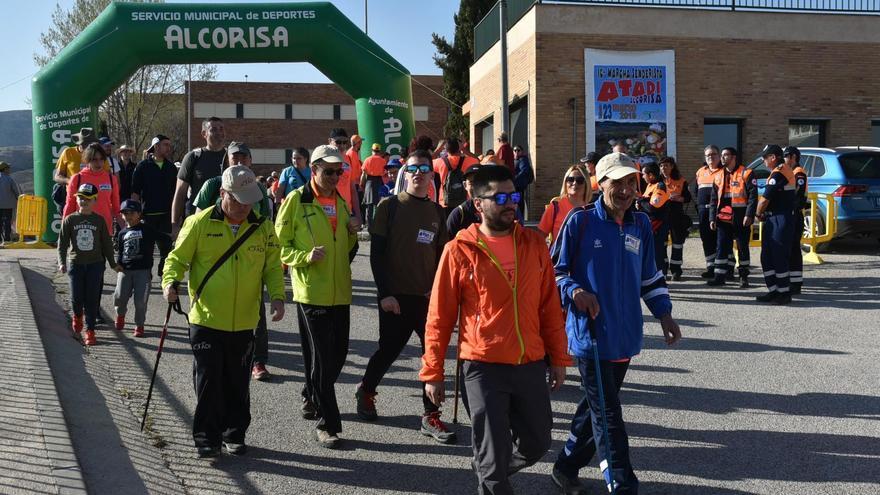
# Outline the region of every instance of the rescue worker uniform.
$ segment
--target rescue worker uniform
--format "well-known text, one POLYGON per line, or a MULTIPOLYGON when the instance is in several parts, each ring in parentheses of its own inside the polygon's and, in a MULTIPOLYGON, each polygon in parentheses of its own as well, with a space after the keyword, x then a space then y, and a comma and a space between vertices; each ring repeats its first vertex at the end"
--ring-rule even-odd
POLYGON ((749 245, 751 238, 751 225, 746 228, 743 224, 745 218, 754 218, 757 206, 757 180, 751 170, 740 164, 735 170, 729 171, 725 168, 722 173, 716 176, 710 204, 710 219, 715 222, 717 237, 717 252, 714 267, 714 282, 710 285, 721 285, 734 268, 734 264, 731 258, 734 239, 737 244, 739 263, 738 273, 743 286, 747 287, 750 270, 750 256, 749 245), (726 215, 731 210, 732 216, 726 215))
POLYGON ((716 176, 723 173, 723 166, 716 169, 711 169, 705 164, 696 172, 695 193, 699 218, 699 229, 706 265, 706 271, 701 275, 705 278, 713 278, 713 266, 716 258, 717 240, 717 233, 710 228, 710 211, 712 188, 714 184, 716 176))
POLYGON ((791 292, 793 295, 800 294, 803 280, 803 255, 801 248, 803 234, 804 218, 804 209, 809 208, 809 202, 807 198, 808 186, 806 171, 799 165, 792 170, 795 180, 795 193, 793 217, 792 221, 794 226, 790 260, 790 280, 791 292))
MULTIPOLYGON (((679 179, 663 178, 669 198, 668 204, 669 212, 669 228, 672 242, 671 255, 667 263, 669 272, 680 277, 682 273, 683 257, 683 244, 687 238, 691 220, 684 210, 686 204, 692 202, 692 197, 688 187, 687 181, 680 177, 679 179)), ((666 258, 665 242, 664 244, 663 260, 666 258)))
POLYGON ((762 230, 761 261, 764 279, 769 293, 758 297, 758 301, 785 304, 790 301, 790 266, 791 244, 793 238, 794 222, 793 213, 795 198, 795 178, 792 169, 781 163, 771 173, 766 184, 763 196, 769 203, 761 218, 763 222, 762 230))
POLYGON ((647 214, 650 220, 653 234, 654 246, 654 257, 658 271, 662 271, 665 278, 667 271, 668 261, 666 257, 666 242, 669 232, 669 197, 666 186, 662 180, 645 186, 643 195, 638 201, 638 209, 647 214))

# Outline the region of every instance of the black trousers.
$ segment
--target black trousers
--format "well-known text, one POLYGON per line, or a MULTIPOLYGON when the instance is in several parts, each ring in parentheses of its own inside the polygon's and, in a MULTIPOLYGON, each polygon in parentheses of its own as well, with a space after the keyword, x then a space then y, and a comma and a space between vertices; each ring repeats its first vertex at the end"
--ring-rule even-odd
POLYGON ((258 324, 254 332, 254 337, 255 341, 253 359, 254 363, 268 364, 268 332, 266 314, 265 303, 261 302, 259 309, 259 317, 258 324))
POLYGON ((793 237, 791 249, 790 264, 790 283, 800 285, 803 281, 803 254, 801 249, 804 227, 804 214, 799 210, 794 213, 792 220, 793 228, 792 226, 793 237))
POLYGON ((3 208, 5 209, 0 209, 0 241, 11 242, 12 240, 12 236, 11 231, 13 214, 14 210, 12 209, 7 209, 3 208))
POLYGON ((709 210, 708 206, 698 205, 699 221, 699 231, 706 263, 707 270, 712 270, 716 258, 717 242, 717 235, 716 231, 711 230, 710 225, 709 210))
MULTIPOLYGON (((172 230, 171 223, 171 212, 165 213, 149 214, 143 215, 143 222, 148 225, 159 231, 170 235, 172 230)), ((161 280, 165 261, 170 251, 163 249, 161 243, 157 243, 159 246, 159 261, 157 269, 157 275, 161 280)))
POLYGON ((335 384, 347 359, 350 325, 350 305, 321 306, 298 303, 298 308, 307 333, 312 355, 312 360, 309 372, 312 388, 312 400, 318 409, 319 419, 317 428, 335 435, 343 430, 335 392, 335 384))
MULTIPOLYGON (((369 392, 374 392, 387 371, 400 354, 408 342, 413 332, 417 334, 420 340, 422 353, 424 353, 424 333, 429 301, 425 296, 403 295, 395 295, 401 310, 400 315, 384 311, 379 306, 379 348, 370 358, 362 381, 364 389, 369 392)), ((422 384, 422 397, 425 413, 438 411, 438 407, 431 402, 424 390, 424 384, 422 384)))
POLYGON ((245 443, 245 435, 251 421, 249 389, 253 342, 253 331, 221 331, 193 324, 190 330, 190 341, 194 357, 193 376, 197 402, 193 420, 193 437, 196 447, 220 447, 221 440, 232 443, 245 443))
POLYGON ((305 378, 303 387, 301 391, 301 395, 304 400, 313 401, 313 388, 311 379, 312 359, 311 341, 307 330, 308 322, 303 311, 299 304, 296 304, 298 328, 300 337, 301 351, 303 361, 304 373, 305 378))
POLYGON ((734 269, 733 244, 736 240, 739 261, 739 268, 738 272, 740 277, 747 277, 750 272, 750 257, 749 244, 751 240, 752 227, 743 227, 745 208, 734 208, 734 214, 732 223, 716 221, 717 235, 717 251, 714 269, 714 273, 717 278, 722 278, 734 269))

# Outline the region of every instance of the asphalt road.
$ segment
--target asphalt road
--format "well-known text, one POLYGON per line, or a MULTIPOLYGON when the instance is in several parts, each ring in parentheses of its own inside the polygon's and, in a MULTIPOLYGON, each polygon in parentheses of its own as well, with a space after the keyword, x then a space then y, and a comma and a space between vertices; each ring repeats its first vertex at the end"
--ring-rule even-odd
MULTIPOLYGON (((804 293, 792 306, 778 308, 754 303, 762 280, 752 276, 753 289, 709 288, 698 277, 699 269, 686 270, 686 281, 671 284, 675 315, 685 335, 679 346, 666 348, 657 323, 647 316, 645 350, 633 361, 622 394, 633 463, 645 494, 880 494, 880 353, 877 342, 880 314, 880 248, 876 242, 839 244, 835 253, 823 255, 827 264, 806 267, 804 293)), ((313 440, 314 423, 299 418, 299 393, 304 375, 292 304, 282 322, 270 323, 270 383, 252 382, 252 423, 248 433, 249 453, 240 459, 225 455, 214 462, 197 459, 189 433, 195 401, 185 321, 174 314, 158 373, 146 436, 137 432, 166 306, 155 288, 150 304, 146 338, 134 339, 129 329, 120 333, 105 327, 98 331, 98 345, 88 350, 58 336, 67 332, 59 316, 65 304, 66 279, 53 273, 49 253, 30 254, 22 262, 29 283, 50 291, 52 278, 61 292, 56 300, 46 298, 37 314, 41 332, 55 337, 46 347, 67 419, 87 484, 93 493, 295 493, 300 494, 475 493, 475 478, 470 469, 470 431, 466 418, 454 428, 460 437, 457 445, 443 446, 417 432, 421 402, 417 373, 420 353, 415 337, 379 387, 379 422, 369 423, 356 418, 353 394, 378 339, 375 292, 369 270, 368 243, 363 243, 354 267, 354 298, 349 359, 336 388, 343 417, 342 450, 322 450, 313 440)), ((554 457, 564 440, 580 393, 575 369, 570 369, 568 382, 553 396, 554 424, 552 449, 539 464, 513 477, 518 494, 555 493, 549 474, 554 457)), ((686 242, 685 267, 697 267, 702 257, 697 240, 686 242)), ((580 472, 593 494, 604 492, 596 466, 580 472)), ((112 317, 112 291, 116 276, 107 271, 103 311, 112 317)), ((451 420, 451 400, 444 409, 444 420, 451 420)))

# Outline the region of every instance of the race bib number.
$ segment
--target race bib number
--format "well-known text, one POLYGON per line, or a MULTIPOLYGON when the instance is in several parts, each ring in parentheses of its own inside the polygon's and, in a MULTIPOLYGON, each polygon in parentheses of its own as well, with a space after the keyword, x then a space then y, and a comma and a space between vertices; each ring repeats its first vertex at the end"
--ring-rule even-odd
POLYGON ((336 217, 336 206, 334 205, 322 205, 323 210, 327 217, 336 217))
POLYGON ((108 183, 104 183, 104 184, 99 185, 99 190, 102 191, 111 191, 112 189, 112 185, 108 183))
POLYGON ((421 244, 431 244, 435 237, 435 233, 431 231, 423 229, 419 229, 417 237, 417 242, 421 244))
POLYGON ((641 241, 637 237, 627 234, 625 237, 625 246, 626 250, 632 253, 638 254, 640 250, 640 245, 641 241))

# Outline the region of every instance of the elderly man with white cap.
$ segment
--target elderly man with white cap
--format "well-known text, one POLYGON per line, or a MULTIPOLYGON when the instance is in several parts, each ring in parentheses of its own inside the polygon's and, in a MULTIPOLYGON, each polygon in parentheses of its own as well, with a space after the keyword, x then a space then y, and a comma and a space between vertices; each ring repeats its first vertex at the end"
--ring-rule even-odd
POLYGON ((172 303, 178 299, 177 285, 189 270, 188 290, 191 303, 189 314, 190 340, 195 362, 194 379, 197 403, 193 419, 193 438, 200 457, 217 457, 224 450, 231 455, 242 455, 246 452, 245 436, 251 417, 250 412, 249 389, 254 333, 258 321, 264 283, 270 296, 272 321, 280 321, 284 314, 284 285, 277 237, 271 222, 252 213, 253 205, 263 199, 263 194, 252 171, 246 167, 230 167, 223 173, 219 203, 188 218, 179 233, 175 247, 167 257, 162 283, 165 299, 172 303))
POLYGON ((585 493, 577 477, 578 471, 587 465, 598 449, 606 485, 616 485, 616 494, 637 494, 638 482, 630 462, 628 440, 618 395, 631 359, 641 353, 643 336, 641 299, 660 322, 667 345, 675 344, 681 337, 679 328, 671 315, 672 308, 664 277, 655 264, 654 238, 649 217, 631 208, 638 194, 639 174, 632 159, 623 153, 615 152, 601 158, 596 166, 596 176, 601 194, 595 203, 573 210, 567 218, 552 251, 557 283, 567 315, 566 327, 570 354, 577 359, 585 393, 573 418, 570 434, 554 465, 552 478, 563 493, 585 493))

